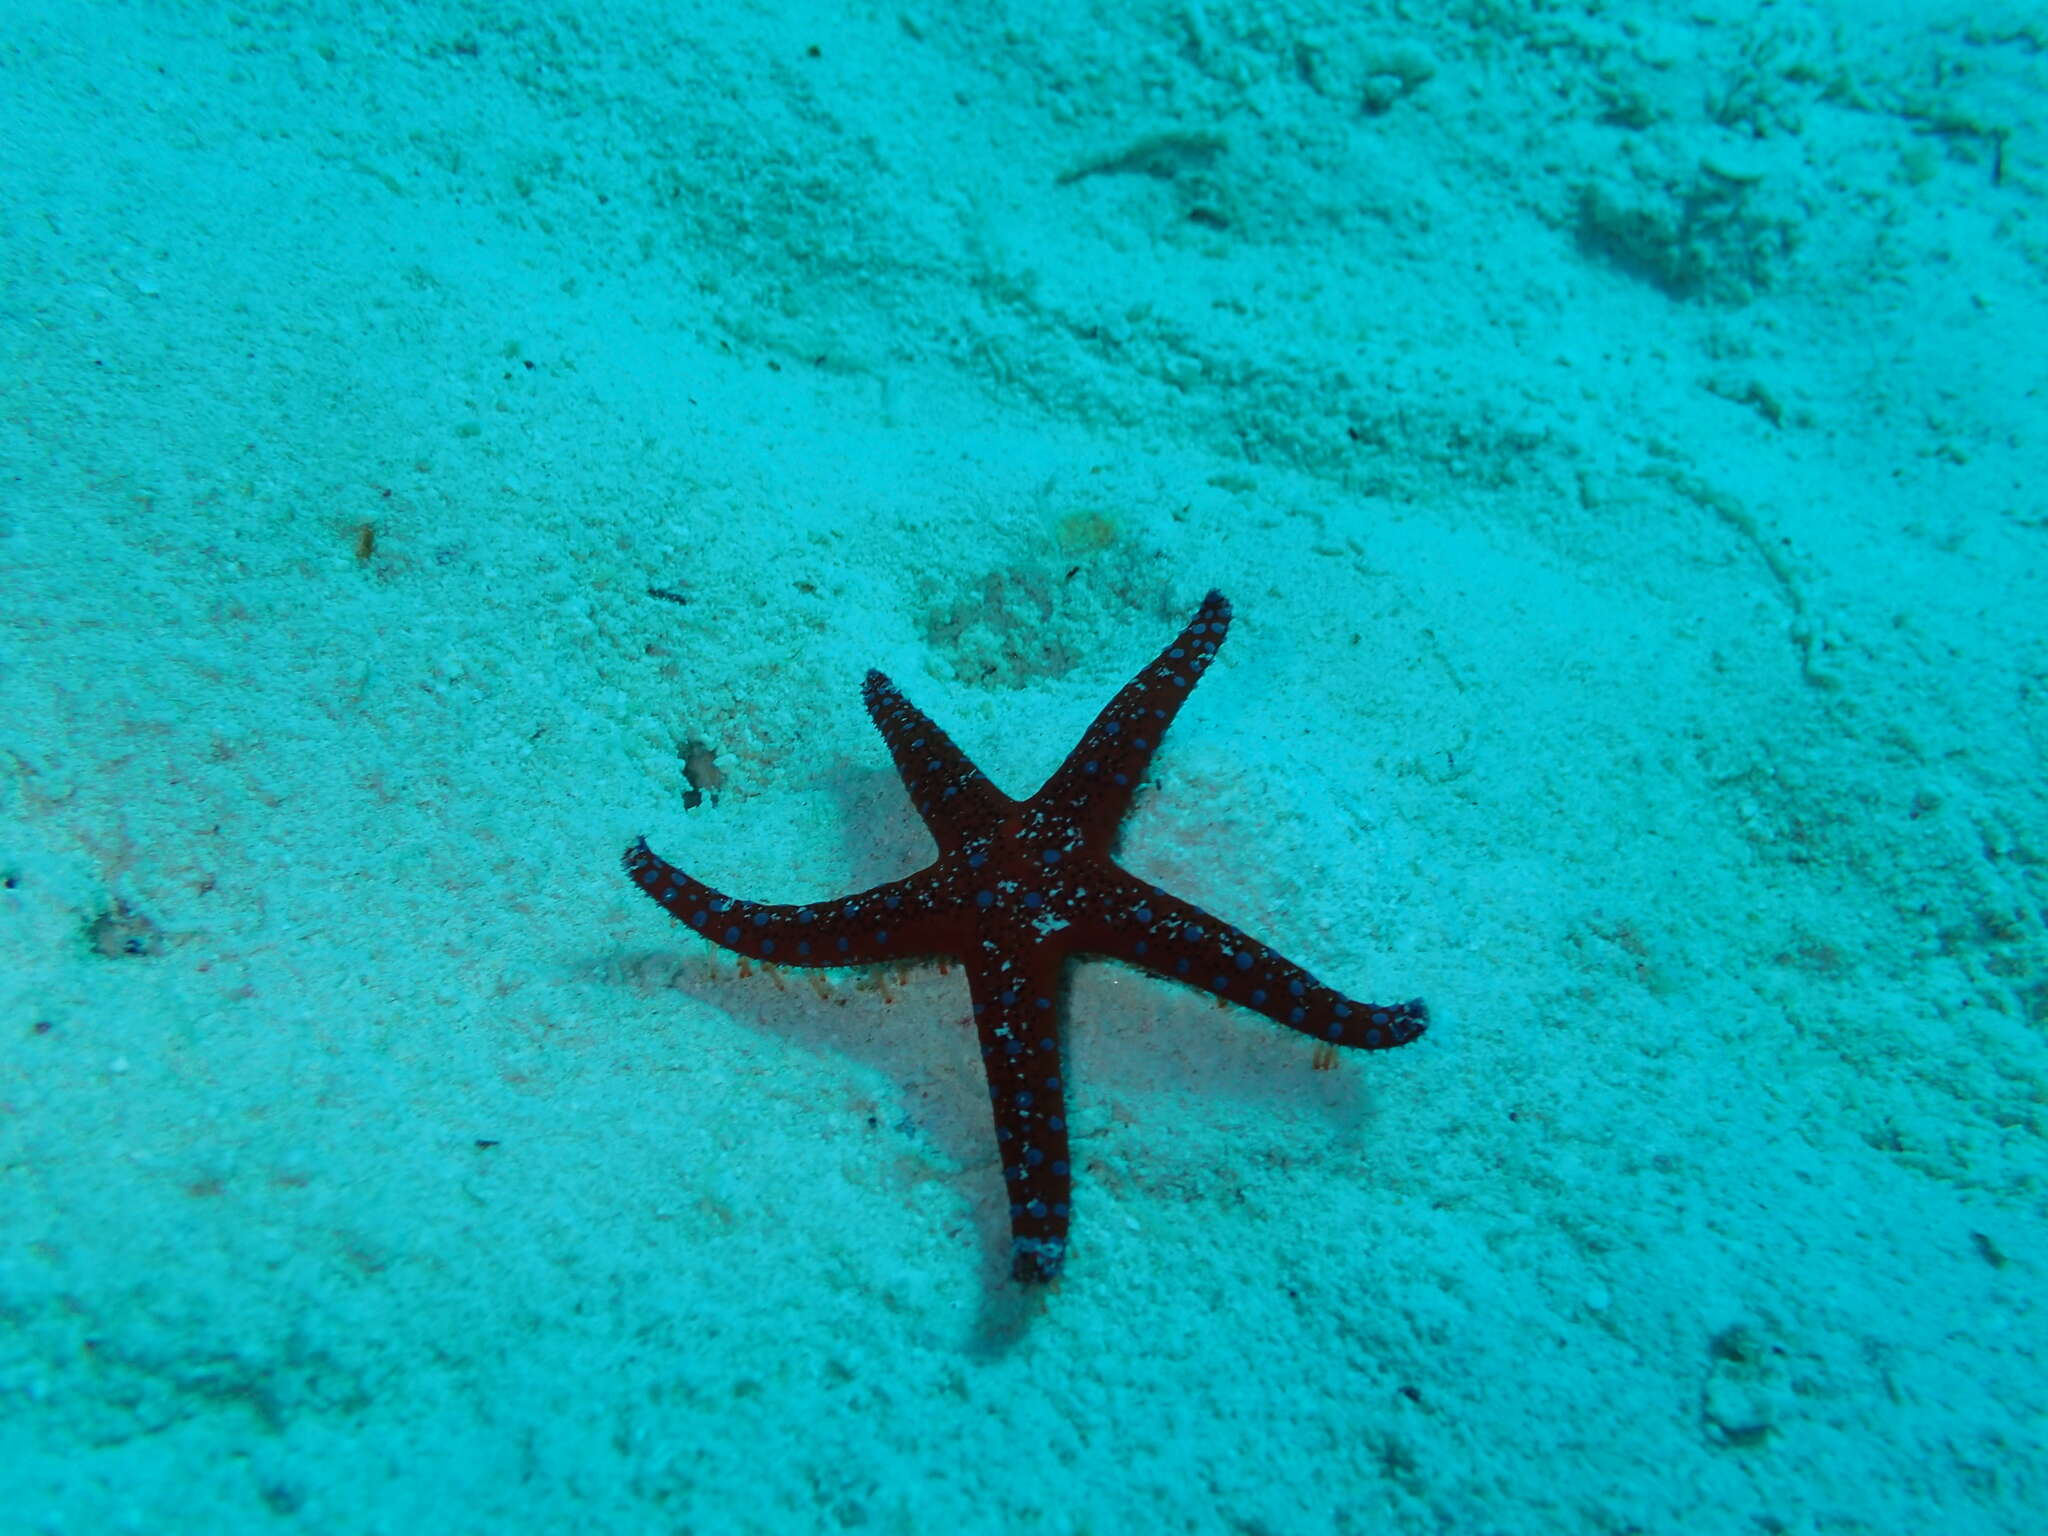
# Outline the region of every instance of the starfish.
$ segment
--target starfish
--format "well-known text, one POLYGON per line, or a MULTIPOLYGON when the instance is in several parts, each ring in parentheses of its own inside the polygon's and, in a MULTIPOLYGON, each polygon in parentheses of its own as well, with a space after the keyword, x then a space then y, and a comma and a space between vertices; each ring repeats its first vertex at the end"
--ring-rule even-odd
POLYGON ((801 905, 765 904, 724 895, 671 866, 638 838, 624 853, 624 869, 640 888, 685 925, 727 951, 779 966, 836 967, 941 957, 965 964, 1010 1205, 1013 1279, 1029 1283, 1057 1278, 1066 1257, 1072 1184, 1060 1043, 1063 981, 1070 957, 1106 956, 1213 994, 1334 1047, 1381 1050, 1406 1044, 1425 1031, 1429 1015, 1421 999, 1381 1006, 1348 998, 1237 928, 1123 870, 1111 857, 1118 829, 1163 734, 1222 644, 1232 616, 1228 600, 1211 590, 1188 626, 1102 710, 1055 773, 1026 801, 1004 796, 950 739, 879 670, 866 672, 863 699, 938 850, 936 861, 914 874, 841 899, 801 905))

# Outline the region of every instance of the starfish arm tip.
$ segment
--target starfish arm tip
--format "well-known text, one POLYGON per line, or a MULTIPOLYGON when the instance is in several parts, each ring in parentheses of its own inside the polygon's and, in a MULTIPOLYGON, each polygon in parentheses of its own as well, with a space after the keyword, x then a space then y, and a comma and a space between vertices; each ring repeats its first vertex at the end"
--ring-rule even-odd
POLYGON ((1042 1284, 1058 1280, 1063 1267, 1065 1244, 1062 1239, 1043 1239, 1015 1238, 1013 1242, 1012 1279, 1025 1284, 1042 1284))
POLYGON ((1425 1001, 1418 996, 1385 1010, 1393 1021, 1394 1044, 1405 1044, 1417 1039, 1427 1031, 1431 1022, 1430 1011, 1425 1001))

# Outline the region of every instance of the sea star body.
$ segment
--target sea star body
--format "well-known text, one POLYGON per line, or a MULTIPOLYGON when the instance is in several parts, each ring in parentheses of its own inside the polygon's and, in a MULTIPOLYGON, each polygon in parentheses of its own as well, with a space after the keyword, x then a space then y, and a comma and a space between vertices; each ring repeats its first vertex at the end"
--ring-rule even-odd
POLYGON ((1057 1277, 1067 1252, 1071 1181, 1060 1041, 1064 971, 1074 955, 1107 956, 1205 991, 1333 1046, 1378 1050, 1402 1045, 1422 1034, 1429 1018, 1421 999, 1381 1006, 1347 998, 1242 931, 1126 872, 1111 858, 1117 831, 1162 735, 1217 651, 1232 618, 1228 600, 1213 590, 1181 634, 1112 699, 1052 777, 1023 802, 1002 795, 949 738, 878 670, 866 673, 863 698, 921 817, 939 846, 936 861, 912 875, 836 901, 777 906, 726 896, 674 868, 637 839, 624 856, 625 871, 647 894, 696 933, 735 953, 777 965, 821 968, 950 956, 965 965, 1009 1198, 1015 1279, 1032 1283, 1057 1277))

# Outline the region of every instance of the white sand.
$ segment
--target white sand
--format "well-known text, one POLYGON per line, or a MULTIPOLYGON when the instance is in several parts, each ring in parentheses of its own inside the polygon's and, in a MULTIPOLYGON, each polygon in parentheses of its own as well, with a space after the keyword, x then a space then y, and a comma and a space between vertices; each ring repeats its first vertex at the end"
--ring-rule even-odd
POLYGON ((17 6, 0 47, 0 1528, 30 1532, 1783 1532, 2033 1532, 2048 1497, 2043 1295, 2048 999, 2048 35, 2033 4, 1647 5, 1244 3, 834 8, 370 11, 320 2, 288 8, 17 6), (1314 1074, 1310 1041, 1113 965, 1078 972, 1068 1028, 1079 1185, 1070 1274, 1031 1301, 1003 1282, 1003 1202, 960 974, 745 977, 634 892, 616 862, 635 832, 703 879, 766 900, 834 896, 915 867, 930 851, 857 700, 862 669, 882 665, 1012 792, 1028 792, 1213 584, 1239 617, 1127 831, 1126 861, 1363 996, 1429 998, 1439 1022, 1422 1043, 1314 1074), (687 812, 681 746, 707 743, 725 785, 687 812))

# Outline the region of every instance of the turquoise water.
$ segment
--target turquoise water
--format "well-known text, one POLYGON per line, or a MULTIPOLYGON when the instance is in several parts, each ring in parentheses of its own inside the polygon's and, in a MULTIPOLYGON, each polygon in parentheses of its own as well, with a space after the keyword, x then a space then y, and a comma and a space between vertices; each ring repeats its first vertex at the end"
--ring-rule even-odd
POLYGON ((262 8, 43 6, 0 34, 0 1528, 28 1532, 2032 1532, 2048 1494, 2042 1290, 2048 1003, 2047 586, 2048 52, 2025 6, 1256 7, 1208 1, 1128 8, 262 8), (962 969, 764 970, 694 938, 632 887, 618 860, 635 835, 710 885, 767 902, 819 903, 916 870, 934 851, 860 702, 864 671, 881 667, 1010 795, 1032 791, 1214 586, 1236 620, 1137 793, 1122 862, 1361 998, 1429 1000, 1427 1036, 1321 1070, 1314 1041, 1118 963, 1077 965, 1065 1011, 1073 1245, 1057 1284, 1012 1283, 1007 1205, 962 969))

